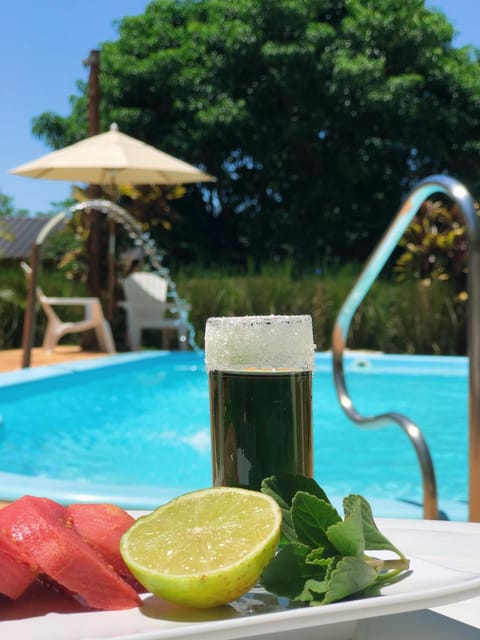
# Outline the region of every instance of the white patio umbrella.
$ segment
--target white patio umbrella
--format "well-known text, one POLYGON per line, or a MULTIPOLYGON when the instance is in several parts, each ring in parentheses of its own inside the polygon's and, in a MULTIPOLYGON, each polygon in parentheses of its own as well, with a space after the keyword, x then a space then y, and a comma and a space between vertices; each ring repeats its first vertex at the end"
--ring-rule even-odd
POLYGON ((11 174, 35 178, 81 182, 104 185, 133 184, 160 184, 169 185, 215 181, 215 178, 191 165, 159 150, 141 141, 120 132, 116 124, 112 124, 108 132, 90 137, 10 170, 11 174))
MULTIPOLYGON (((159 150, 154 147, 120 132, 114 122, 108 132, 89 137, 79 142, 48 154, 10 170, 11 174, 40 179, 60 180, 112 186, 115 190, 119 184, 144 184, 173 185, 216 181, 214 177, 181 160, 159 150)), ((109 289, 110 317, 112 309, 113 289, 113 264, 115 249, 115 238, 111 229, 109 248, 109 289)))

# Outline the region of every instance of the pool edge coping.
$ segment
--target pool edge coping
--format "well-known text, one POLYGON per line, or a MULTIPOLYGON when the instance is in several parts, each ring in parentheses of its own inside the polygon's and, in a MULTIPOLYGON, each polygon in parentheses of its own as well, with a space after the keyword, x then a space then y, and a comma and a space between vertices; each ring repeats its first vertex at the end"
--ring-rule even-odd
MULTIPOLYGON (((181 353, 202 358, 202 354, 189 351, 184 352, 157 350, 129 352, 102 356, 92 359, 25 368, 0 374, 0 388, 30 382, 107 367, 111 367, 126 363, 148 360, 160 357, 165 357, 173 353, 181 353)), ((448 365, 447 373, 451 375, 455 373, 464 374, 468 363, 468 356, 443 356, 399 354, 390 354, 361 350, 350 350, 345 353, 344 362, 346 372, 353 371, 359 372, 363 371, 372 373, 372 364, 380 364, 389 367, 415 362, 419 365, 433 362, 442 365, 448 365), (454 372, 450 367, 454 364, 454 372)), ((332 351, 315 351, 315 368, 331 367, 332 351)), ((416 371, 422 372, 421 366, 416 371)))
POLYGON ((125 363, 151 359, 167 355, 172 352, 166 351, 155 350, 151 351, 124 353, 120 353, 102 356, 92 359, 60 363, 20 369, 13 371, 0 374, 0 388, 23 383, 36 381, 80 372, 114 366, 125 363))

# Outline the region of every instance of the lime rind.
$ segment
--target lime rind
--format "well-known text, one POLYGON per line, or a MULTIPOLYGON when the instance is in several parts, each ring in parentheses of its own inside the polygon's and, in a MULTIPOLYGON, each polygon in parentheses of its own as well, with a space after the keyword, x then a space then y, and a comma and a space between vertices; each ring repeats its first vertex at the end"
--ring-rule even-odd
POLYGON ((121 539, 121 553, 130 570, 147 589, 166 600, 194 607, 208 607, 224 604, 241 596, 257 582, 263 570, 275 553, 279 542, 281 525, 281 512, 276 502, 266 494, 237 488, 218 487, 185 494, 160 507, 152 513, 138 519, 121 539))

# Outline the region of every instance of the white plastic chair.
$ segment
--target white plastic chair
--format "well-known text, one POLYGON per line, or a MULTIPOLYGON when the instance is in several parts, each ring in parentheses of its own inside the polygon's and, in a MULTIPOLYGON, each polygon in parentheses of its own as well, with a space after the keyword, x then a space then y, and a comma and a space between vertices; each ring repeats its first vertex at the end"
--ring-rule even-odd
POLYGON ((178 346, 181 351, 188 348, 188 313, 191 306, 181 301, 167 302, 168 280, 156 274, 145 272, 136 272, 131 274, 122 281, 123 288, 125 295, 125 301, 117 303, 125 309, 127 318, 127 335, 130 349, 138 351, 141 347, 143 329, 157 329, 162 330, 162 346, 168 349, 168 337, 165 330, 173 330, 177 332, 178 346))
MULTIPOLYGON (((50 297, 45 295, 41 288, 37 286, 36 295, 47 318, 47 325, 42 346, 47 351, 53 351, 61 338, 65 335, 73 333, 78 333, 94 329, 100 350, 109 353, 115 353, 115 347, 109 323, 104 316, 100 301, 97 297, 50 297), (69 322, 62 321, 55 311, 53 306, 80 306, 84 308, 84 317, 81 321, 69 322)), ((29 279, 31 275, 31 267, 26 263, 21 261, 21 267, 29 279)))

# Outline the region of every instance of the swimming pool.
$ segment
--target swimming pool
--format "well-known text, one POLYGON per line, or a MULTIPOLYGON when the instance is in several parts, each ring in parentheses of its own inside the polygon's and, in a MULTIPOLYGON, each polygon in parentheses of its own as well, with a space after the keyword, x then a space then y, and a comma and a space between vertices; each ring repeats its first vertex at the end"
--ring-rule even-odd
MULTIPOLYGON (((113 501, 128 508, 152 508, 182 492, 211 485, 208 384, 202 354, 191 353, 147 352, 112 356, 91 361, 23 370, 0 376, 0 498, 13 499, 25 493, 48 496, 64 502, 84 500, 113 501)), ((467 519, 467 401, 468 359, 459 357, 397 356, 352 353, 345 356, 345 376, 355 405, 364 414, 394 410, 406 414, 420 426, 430 448, 437 476, 440 508, 452 519, 467 519)), ((314 382, 314 470, 316 479, 332 497, 340 497, 352 492, 362 494, 371 501, 377 515, 421 516, 422 488, 419 466, 412 446, 398 426, 366 431, 354 426, 341 411, 333 387, 330 353, 316 354, 314 382), (395 513, 391 513, 391 500, 397 505, 395 513)))

